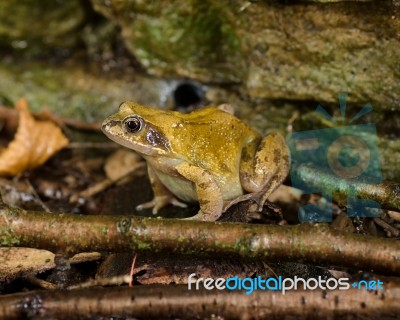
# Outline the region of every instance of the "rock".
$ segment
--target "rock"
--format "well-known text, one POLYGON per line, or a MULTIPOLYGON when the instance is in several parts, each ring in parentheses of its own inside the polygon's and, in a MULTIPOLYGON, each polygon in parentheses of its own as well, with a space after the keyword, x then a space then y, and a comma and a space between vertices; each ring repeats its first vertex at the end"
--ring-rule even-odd
MULTIPOLYGON (((181 82, 174 80, 167 80, 145 76, 127 71, 125 75, 99 74, 99 70, 88 71, 80 64, 75 62, 70 65, 52 65, 28 62, 0 60, 0 104, 12 105, 21 97, 26 97, 33 112, 40 112, 45 106, 61 116, 90 121, 101 121, 110 114, 115 112, 121 102, 127 100, 133 100, 146 105, 170 109, 173 105, 173 91, 181 82)), ((303 113, 298 112, 299 106, 289 101, 266 101, 250 102, 231 90, 226 90, 216 86, 207 86, 206 91, 206 99, 215 105, 228 102, 234 106, 236 114, 263 134, 267 134, 272 130, 278 130, 286 136, 289 119, 298 114, 294 123, 294 131, 310 130, 333 126, 328 121, 314 112, 316 104, 310 102, 306 109, 302 106, 303 113)), ((393 140, 389 135, 379 134, 379 141, 383 178, 396 181, 400 181, 400 167, 396 165, 400 160, 400 144, 397 138, 393 140)), ((397 130, 398 124, 393 124, 389 131, 397 130)), ((378 130, 380 130, 381 121, 376 121, 378 130)), ((373 121, 371 117, 367 120, 373 121)), ((337 100, 335 104, 337 109, 337 100)))
POLYGON ((110 114, 116 111, 121 102, 128 100, 134 100, 144 104, 160 106, 173 88, 173 84, 167 81, 138 75, 133 76, 128 72, 124 75, 101 74, 100 70, 88 70, 81 64, 75 61, 69 64, 61 65, 42 64, 35 62, 11 61, 0 61, 0 104, 13 105, 19 98, 24 97, 28 100, 32 112, 38 112, 46 107, 61 116, 89 121, 100 121, 110 114))
POLYGON ((78 32, 75 32, 82 24, 85 18, 85 11, 81 1, 77 0, 43 1, 28 0, 22 1, 14 0, 0 1, 0 43, 5 47, 34 54, 42 53, 44 49, 57 47, 62 48, 69 48, 77 44, 79 37, 78 32))
POLYGON ((95 9, 121 26, 123 38, 127 47, 147 70, 156 75, 163 76, 183 76, 202 81, 236 82, 242 79, 244 70, 241 57, 240 42, 235 30, 236 18, 234 8, 230 8, 230 4, 222 1, 204 1, 200 0, 186 1, 167 1, 162 3, 151 1, 112 1, 92 0, 95 9))
POLYGON ((381 1, 379 5, 371 3, 325 4, 281 6, 249 6, 247 14, 243 15, 244 26, 242 39, 247 39, 248 74, 244 81, 247 91, 251 96, 259 98, 292 99, 336 103, 339 91, 346 91, 350 92, 349 102, 364 104, 371 101, 375 109, 400 109, 400 64, 400 43, 398 33, 400 29, 394 22, 391 12, 387 6, 387 1, 381 1))
POLYGON ((389 0, 376 2, 314 3, 309 1, 293 4, 260 1, 254 2, 236 0, 229 2, 192 0, 188 1, 171 0, 160 5, 152 1, 126 0, 119 1, 92 0, 95 9, 120 25, 126 46, 147 69, 150 73, 162 76, 181 76, 207 82, 238 83, 243 93, 253 98, 303 100, 336 103, 339 91, 347 91, 351 93, 349 102, 364 104, 370 101, 376 109, 395 110, 400 109, 400 50, 398 5, 389 0))

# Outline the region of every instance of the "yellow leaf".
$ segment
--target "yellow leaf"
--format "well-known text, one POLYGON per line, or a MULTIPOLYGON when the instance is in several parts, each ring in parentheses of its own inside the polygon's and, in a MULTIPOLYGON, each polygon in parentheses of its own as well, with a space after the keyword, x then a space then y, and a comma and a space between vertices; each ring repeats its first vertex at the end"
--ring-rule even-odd
POLYGON ((27 170, 32 169, 44 163, 53 155, 68 144, 68 140, 63 134, 61 130, 53 122, 47 121, 38 121, 34 119, 29 110, 25 99, 20 99, 16 104, 16 108, 19 112, 19 121, 17 131, 14 138, 9 144, 6 149, 2 150, 0 154, 0 175, 4 175, 15 176, 27 170))

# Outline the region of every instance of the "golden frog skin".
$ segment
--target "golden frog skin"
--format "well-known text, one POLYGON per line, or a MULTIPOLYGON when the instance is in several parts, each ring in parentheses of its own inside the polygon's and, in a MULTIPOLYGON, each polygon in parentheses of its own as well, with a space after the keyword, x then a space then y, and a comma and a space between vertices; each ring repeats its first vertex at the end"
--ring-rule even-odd
POLYGON ((155 215, 160 208, 168 204, 184 207, 186 205, 180 201, 189 202, 197 201, 201 204, 199 213, 190 219, 209 221, 216 221, 226 209, 236 203, 250 199, 256 201, 260 212, 268 197, 285 179, 289 170, 289 152, 283 137, 277 133, 270 134, 263 138, 253 129, 230 113, 230 106, 208 107, 185 114, 173 111, 156 109, 140 105, 133 102, 124 102, 120 107, 118 112, 108 117, 102 124, 102 130, 110 139, 141 154, 147 162, 149 178, 154 192, 154 200, 137 206, 137 210, 152 208, 155 215))

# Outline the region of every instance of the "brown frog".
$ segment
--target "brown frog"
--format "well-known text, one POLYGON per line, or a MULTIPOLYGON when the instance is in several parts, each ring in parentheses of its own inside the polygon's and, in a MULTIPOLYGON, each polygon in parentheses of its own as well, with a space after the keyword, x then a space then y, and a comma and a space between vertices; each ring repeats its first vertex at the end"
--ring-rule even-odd
POLYGON ((108 117, 102 124, 102 130, 110 139, 141 154, 147 162, 149 176, 155 196, 152 201, 139 205, 136 209, 153 208, 154 215, 161 208, 168 204, 184 207, 184 202, 199 201, 201 210, 192 219, 216 221, 226 209, 238 202, 251 199, 257 202, 260 212, 268 197, 285 179, 289 170, 289 153, 284 138, 278 133, 272 133, 263 137, 250 127, 232 114, 228 105, 199 109, 187 114, 147 107, 133 102, 124 102, 120 107, 118 112, 108 117))

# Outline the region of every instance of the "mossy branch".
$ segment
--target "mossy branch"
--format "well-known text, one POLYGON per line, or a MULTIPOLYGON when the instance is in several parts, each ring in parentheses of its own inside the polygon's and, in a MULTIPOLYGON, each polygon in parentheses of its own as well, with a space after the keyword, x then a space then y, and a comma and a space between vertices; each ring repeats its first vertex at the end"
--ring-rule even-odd
POLYGON ((307 164, 308 165, 300 165, 296 172, 298 176, 310 189, 319 190, 336 190, 332 195, 335 201, 342 205, 346 205, 348 201, 347 191, 351 189, 355 192, 358 198, 363 199, 368 199, 376 201, 384 209, 400 211, 400 186, 398 183, 390 182, 385 182, 376 185, 358 182, 347 182, 346 180, 334 175, 330 172, 325 171, 307 164))
POLYGON ((233 255, 248 258, 263 259, 267 261, 291 261, 348 267, 389 274, 400 274, 400 243, 394 240, 339 232, 324 224, 304 224, 291 226, 238 224, 240 223, 205 222, 171 219, 142 218, 129 216, 82 216, 67 214, 50 214, 42 212, 26 211, 2 204, 0 208, 0 242, 2 246, 22 246, 46 249, 64 254, 89 251, 138 251, 149 250, 155 253, 165 251, 183 254, 233 255))

